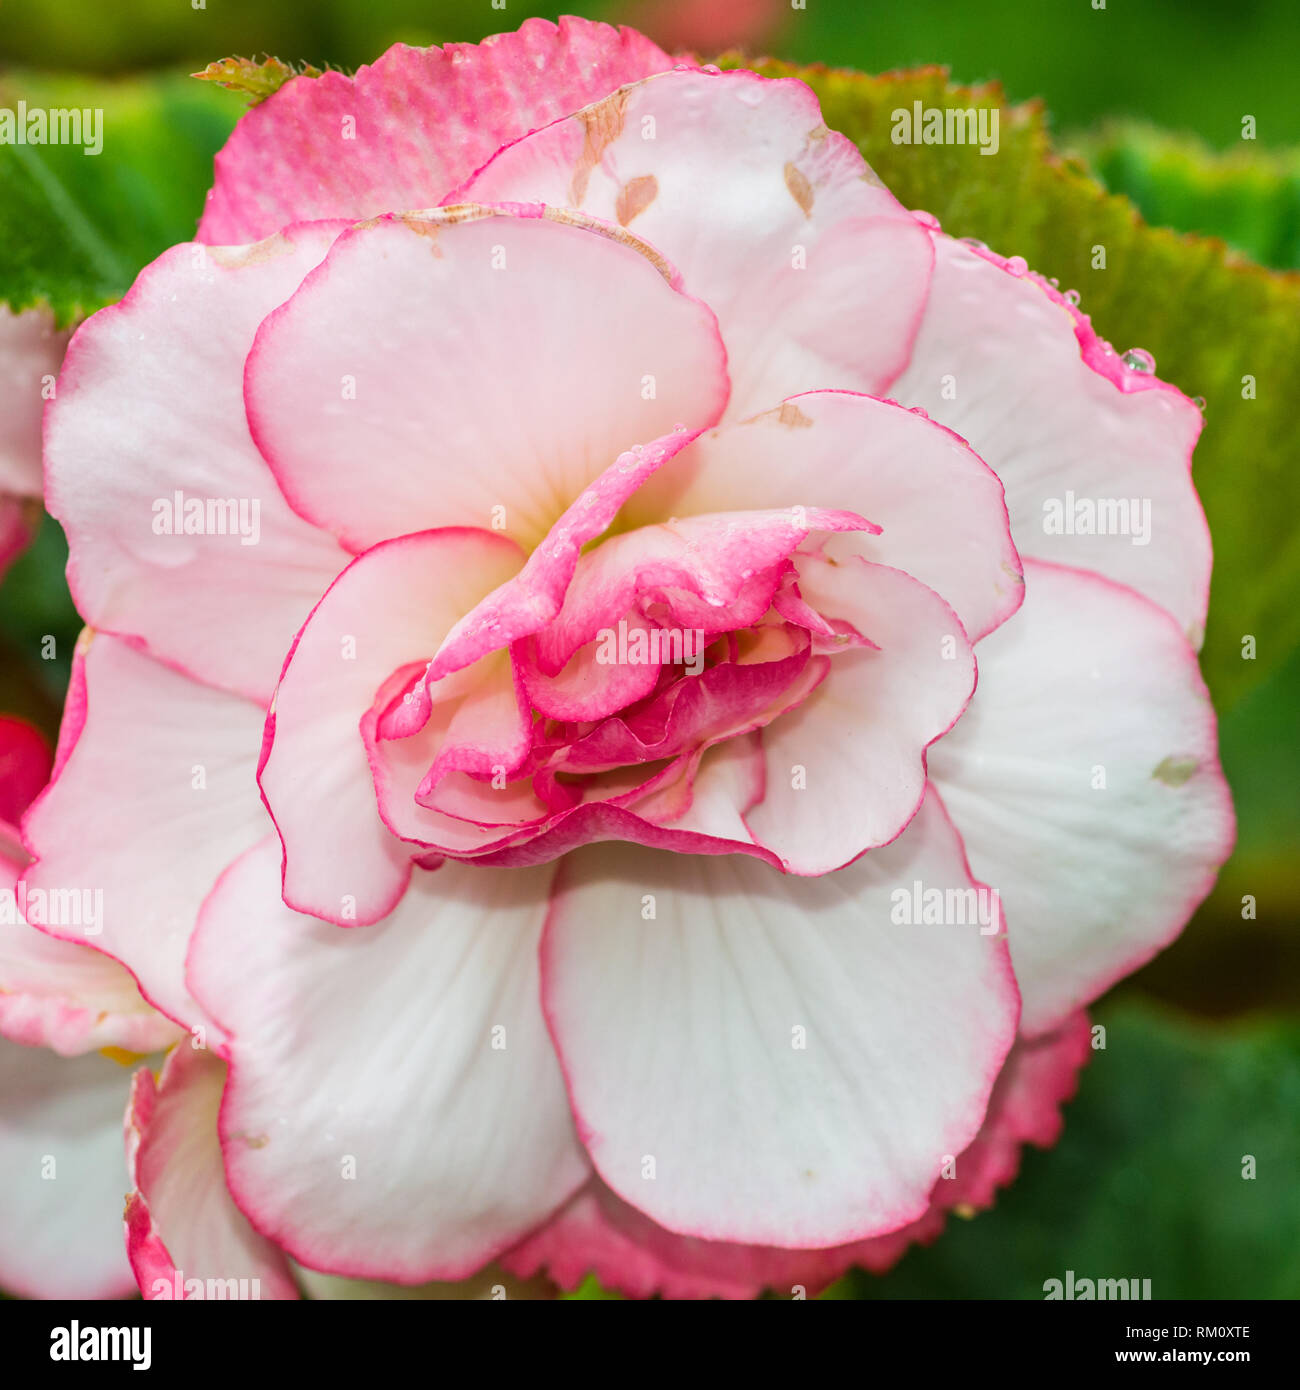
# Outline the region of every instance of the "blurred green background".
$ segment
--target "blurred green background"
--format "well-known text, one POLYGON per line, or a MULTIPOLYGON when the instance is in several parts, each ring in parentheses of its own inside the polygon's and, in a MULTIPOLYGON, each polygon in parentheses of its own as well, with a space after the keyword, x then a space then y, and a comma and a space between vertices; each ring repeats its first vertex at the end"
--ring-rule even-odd
MULTIPOLYGON (((974 235, 1079 289, 1099 331, 1122 348, 1139 343, 1155 351, 1162 373, 1209 402, 1196 473, 1215 533, 1217 563, 1205 668, 1220 713, 1222 752, 1241 820, 1238 851, 1180 942, 1097 1006, 1109 1040, 1085 1073, 1060 1146, 1026 1156, 1022 1178, 988 1211, 882 1278, 851 1276, 836 1297, 1041 1296, 1043 1280, 1064 1274, 1151 1277, 1157 1297, 1300 1296, 1300 526, 1300 101, 1300 6, 1286 0, 994 0, 805 0, 576 0, 560 8, 512 0, 343 0, 271 5, 264 0, 0 0, 0 100, 105 106, 111 137, 102 156, 0 148, 0 300, 50 299, 68 319, 122 294, 140 267, 170 243, 192 236, 216 150, 247 102, 185 76, 218 57, 263 54, 354 69, 394 42, 472 41, 538 14, 574 13, 635 23, 667 46, 712 56, 728 49, 873 73, 943 64, 955 83, 1002 82, 1008 102, 1043 101, 1043 111, 1004 116, 1004 157, 985 161, 950 149, 901 162, 882 132, 880 111, 944 87, 936 74, 911 78, 905 94, 813 77, 832 124, 851 133, 904 202, 936 211, 955 235, 974 235), (1091 278, 1085 250, 1100 236, 1118 251, 1124 273, 1091 278), (1223 241, 1192 244, 1134 225, 1127 204, 1103 197, 1102 188, 1130 199, 1149 224, 1223 241), (1235 385, 1246 371, 1259 378, 1258 398, 1244 402, 1235 385), (1244 634, 1256 636, 1259 660, 1240 660, 1244 634), (1257 1158, 1255 1179, 1240 1176, 1246 1154, 1257 1158)), ((0 705, 55 731, 67 664, 38 659, 40 636, 53 632, 67 654, 78 626, 60 576, 65 547, 50 521, 0 587, 0 705)))

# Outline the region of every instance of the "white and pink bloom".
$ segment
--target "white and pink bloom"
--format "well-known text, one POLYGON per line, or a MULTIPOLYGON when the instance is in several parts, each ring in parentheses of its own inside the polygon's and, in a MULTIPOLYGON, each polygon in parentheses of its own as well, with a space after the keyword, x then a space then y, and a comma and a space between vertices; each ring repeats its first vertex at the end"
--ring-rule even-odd
MULTIPOLYGON (((1180 392, 1114 353, 1050 284, 900 207, 800 83, 678 65, 638 34, 570 20, 443 51, 396 48, 357 75, 295 80, 243 119, 222 155, 197 242, 168 252, 75 336, 46 425, 47 504, 69 533, 71 588, 87 623, 53 784, 25 819, 28 890, 102 889, 101 951, 121 963, 159 1014, 204 1041, 138 1082, 130 1124, 138 1190, 128 1220, 135 1271, 285 1277, 284 1256, 326 1273, 410 1283, 466 1278, 490 1261, 571 1284, 588 1270, 628 1292, 746 1296, 767 1285, 820 1287, 855 1261, 878 1269, 1013 1175, 1021 1142, 1051 1142, 1088 1045, 1084 1006, 1176 936, 1231 846, 1232 814, 1195 652, 1205 622, 1211 547, 1189 468, 1201 414, 1180 392), (1149 502, 1149 541, 1044 528, 1044 506, 1065 496, 1149 502), (243 545, 229 518, 256 504, 258 544, 243 545), (184 525, 152 524, 172 498, 184 525)), ((131 1010, 108 1008, 95 1026, 132 1052, 131 1010)))

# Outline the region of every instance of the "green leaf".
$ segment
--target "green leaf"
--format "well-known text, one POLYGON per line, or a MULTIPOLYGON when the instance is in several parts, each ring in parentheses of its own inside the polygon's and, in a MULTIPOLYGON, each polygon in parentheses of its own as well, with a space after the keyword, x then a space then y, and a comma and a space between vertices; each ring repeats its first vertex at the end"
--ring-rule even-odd
POLYGON ((15 309, 46 303, 64 327, 124 295, 141 268, 172 244, 192 239, 212 177, 212 160, 239 115, 238 106, 220 92, 181 75, 115 82, 9 73, 0 78, 0 106, 16 112, 24 101, 27 111, 69 109, 91 113, 90 131, 99 115, 103 151, 92 155, 93 144, 0 144, 0 300, 15 309))
POLYGON ((1045 1281, 1074 1271, 1077 1278, 1149 1278, 1154 1299, 1293 1298, 1300 1295, 1300 1187, 1295 1178, 1300 1169, 1300 1025, 1264 1022, 1231 1031, 1198 1030, 1181 1020, 1128 1006, 1100 1011, 1107 1047, 1093 1053, 1075 1101, 1067 1107, 1064 1136, 1052 1151, 1027 1150, 1018 1181, 1002 1193, 996 1206, 969 1221, 953 1220, 934 1246, 913 1250, 884 1278, 856 1272, 836 1288, 862 1298, 953 1297, 1043 1299, 1045 1281), (1245 1177, 1247 1158, 1254 1159, 1254 1177, 1245 1177))
MULTIPOLYGON (((1300 527, 1300 462, 1297 458, 1295 414, 1300 395, 1300 276, 1271 273, 1231 253, 1222 243, 1146 226, 1127 199, 1107 193, 1079 164, 1053 154, 1041 105, 1007 106, 997 85, 969 88, 950 85, 942 68, 875 77, 766 60, 754 66, 769 76, 798 76, 817 91, 829 126, 854 138, 877 173, 907 207, 929 210, 952 235, 977 237, 1005 255, 1021 254, 1035 270, 1078 290, 1098 332, 1121 350, 1140 345, 1155 354, 1161 376, 1207 401, 1206 426, 1196 453, 1194 475, 1214 533, 1216 565, 1203 668, 1220 709, 1228 708, 1300 645, 1300 527), (916 101, 928 107, 998 109, 1000 142, 997 155, 984 156, 976 145, 894 145, 891 113, 916 101), (1242 639, 1250 634, 1258 641, 1255 660, 1242 660, 1242 639), (1105 247, 1105 269, 1093 269, 1093 247, 1105 247), (1242 382, 1253 380, 1254 399, 1242 382)), ((737 55, 726 55, 724 65, 741 66, 737 55)))
POLYGON ((1109 123, 1098 134, 1071 136, 1069 149, 1083 157, 1111 191, 1129 196, 1149 222, 1218 237, 1262 264, 1280 269, 1300 269, 1300 150, 1269 151, 1244 143, 1231 154, 1217 154, 1202 142, 1136 122, 1109 123))

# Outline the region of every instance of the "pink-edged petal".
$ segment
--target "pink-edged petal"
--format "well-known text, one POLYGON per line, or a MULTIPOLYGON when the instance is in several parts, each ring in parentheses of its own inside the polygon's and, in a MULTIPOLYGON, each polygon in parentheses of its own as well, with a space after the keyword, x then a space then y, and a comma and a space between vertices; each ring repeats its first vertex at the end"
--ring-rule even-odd
POLYGON ((686 812, 672 821, 672 829, 742 842, 753 839, 742 817, 763 797, 766 787, 766 765, 762 749, 761 732, 755 731, 729 739, 706 750, 693 778, 691 803, 686 812))
MULTIPOLYGON (((376 738, 374 711, 362 718, 361 733, 373 783, 374 808, 386 830, 411 847, 405 851, 408 856, 428 847, 450 854, 472 854, 503 838, 518 822, 545 813, 545 806, 534 798, 526 783, 508 781, 498 789, 488 783, 480 798, 491 797, 492 813, 480 802, 476 809, 484 814, 464 819, 416 799, 448 731, 441 707, 434 706, 435 714, 414 736, 386 739, 376 738)), ((451 796, 451 787, 444 781, 443 792, 458 812, 470 809, 451 796)), ((460 787, 460 774, 452 774, 455 785, 460 787)))
MULTIPOLYGON (((0 1035, 29 1046, 46 1046, 64 1056, 112 1046, 139 1055, 167 1046, 178 1036, 176 1026, 145 1004, 129 972, 110 957, 87 946, 55 939, 25 921, 26 892, 17 886, 29 860, 16 829, 0 820, 0 1035)), ((49 752, 39 733, 19 721, 0 717, 0 790, 8 793, 10 812, 20 812, 43 783, 49 767, 49 752)), ((44 915, 44 902, 36 910, 44 915)))
MULTIPOLYGON (((522 643, 518 649, 520 665, 531 705, 541 714, 567 722, 584 722, 613 715, 651 694, 660 679, 662 667, 649 663, 610 663, 602 660, 602 641, 592 640, 579 647, 558 672, 549 675, 536 664, 535 643, 522 643)), ((624 631, 630 634, 640 631, 648 635, 658 627, 636 612, 626 614, 624 631)))
POLYGON ((0 715, 0 822, 17 825, 24 811, 47 782, 52 764, 51 752, 44 738, 36 728, 22 720, 6 715, 0 715))
POLYGON ((974 642, 1008 618, 1024 596, 1021 567, 1011 538, 1002 482, 960 438, 933 422, 894 403, 848 392, 814 391, 738 424, 704 434, 689 447, 671 469, 656 476, 628 505, 631 519, 659 520, 666 514, 688 516, 736 507, 788 508, 796 505, 852 508, 879 525, 880 534, 840 534, 827 542, 824 552, 838 559, 853 554, 903 570, 938 592, 954 609, 974 642))
POLYGON ((698 435, 680 430, 647 446, 637 445, 621 454, 568 506, 529 556, 521 572, 492 594, 456 624, 429 667, 430 678, 439 679, 487 653, 531 636, 551 621, 560 610, 585 546, 607 529, 629 498, 698 435))
POLYGON ((184 987, 184 956, 202 901, 225 866, 268 831, 266 813, 258 801, 255 771, 264 713, 254 702, 192 681, 105 633, 79 643, 74 688, 84 683, 85 705, 73 701, 65 718, 79 725, 61 746, 55 779, 27 814, 23 832, 36 862, 24 872, 30 922, 32 892, 44 894, 58 920, 38 924, 48 935, 88 944, 126 965, 149 1003, 185 1027, 209 1022, 184 987), (75 918, 53 909, 60 900, 79 909, 75 918))
POLYGON ((1130 367, 1094 334, 1088 319, 1040 277, 1015 273, 1015 264, 935 232, 937 260, 930 297, 908 368, 889 390, 908 406, 919 406, 964 437, 1002 480, 1020 555, 1095 571, 1134 588, 1167 609, 1197 648, 1203 638, 1211 562, 1210 534, 1191 477, 1191 453, 1204 421, 1192 400, 1147 372, 1130 367), (1089 510, 1109 533, 1081 534, 1089 510))
POLYGON ((417 792, 417 799, 431 798, 442 779, 459 773, 488 777, 517 770, 531 751, 533 722, 521 674, 507 653, 494 653, 481 661, 482 679, 460 699, 446 731, 446 735, 417 792))
POLYGON ((285 1255, 255 1231, 233 1202, 226 1185, 217 1123, 227 1068, 214 1054, 185 1041, 170 1053, 157 1080, 147 1067, 135 1073, 126 1120, 126 1145, 131 1184, 124 1217, 128 1258, 145 1300, 199 1297, 289 1299, 299 1297, 285 1255))
POLYGON ((1078 1070, 1088 1058, 1087 1016, 1078 1015, 1060 1030, 1036 1042, 1016 1041, 991 1095, 985 1122, 973 1143, 955 1160, 955 1178, 941 1178, 932 1193, 931 1206, 919 1220, 886 1236, 820 1250, 794 1250, 702 1240, 670 1233, 594 1179, 553 1220, 502 1258, 504 1267, 526 1278, 542 1273, 569 1291, 593 1273, 604 1286, 634 1297, 749 1299, 768 1289, 782 1296, 814 1296, 854 1265, 882 1273, 914 1242, 929 1243, 942 1229, 945 1212, 955 1206, 988 1206, 996 1186, 1013 1180, 1022 1147, 1028 1141, 1045 1148, 1055 1142, 1062 1125, 1060 1105, 1074 1093, 1078 1070))
POLYGON ((1003 939, 972 925, 896 926, 891 918, 896 890, 911 895, 913 884, 974 893, 958 838, 937 803, 927 802, 900 839, 839 873, 812 880, 783 876, 745 857, 666 856, 622 845, 575 853, 562 868, 542 947, 543 1000, 584 1142, 600 1175, 620 1196, 670 1230, 703 1238, 799 1247, 841 1243, 895 1229, 919 1217, 946 1156, 960 1152, 978 1132, 994 1082, 1015 1034, 1019 1002, 1003 939))
POLYGON ((455 620, 520 567, 523 552, 506 537, 483 530, 453 528, 404 536, 373 548, 352 562, 321 599, 292 646, 268 721, 259 783, 284 845, 284 898, 291 906, 341 924, 375 922, 394 908, 410 875, 410 853, 380 819, 361 723, 380 688, 393 672, 430 656, 455 620))
POLYGON ((850 140, 827 129, 815 94, 800 81, 767 79, 747 71, 720 73, 686 69, 642 80, 505 148, 452 197, 491 202, 519 201, 571 207, 633 230, 676 263, 689 289, 717 313, 730 358, 734 388, 728 418, 741 419, 795 392, 825 387, 876 392, 902 368, 922 310, 932 261, 928 234, 875 178, 850 140))
POLYGON ((555 1285, 545 1278, 518 1278, 495 1264, 489 1264, 465 1280, 432 1282, 410 1286, 367 1280, 358 1280, 323 1274, 300 1266, 296 1269, 298 1279, 306 1295, 313 1299, 355 1301, 359 1300, 406 1301, 501 1301, 554 1299, 556 1295, 555 1285))
POLYGON ((260 320, 291 293, 329 246, 337 226, 299 227, 258 246, 223 249, 175 246, 143 271, 124 300, 87 320, 70 346, 46 427, 47 507, 63 524, 70 543, 69 582, 80 613, 92 626, 132 638, 155 655, 209 683, 262 700, 269 698, 287 646, 315 600, 348 559, 333 537, 307 524, 289 508, 249 435, 242 396, 244 363, 260 320))
POLYGON ((1006 911, 1016 972, 1023 991, 1025 1032, 1039 1034, 1137 968, 1175 937, 1209 889, 1235 838, 1231 798, 1218 761, 1214 712, 1192 649, 1167 614, 1140 595, 1091 573, 1026 561, 1026 602, 1016 619, 980 645, 980 688, 958 727, 930 751, 930 771, 965 842, 976 874, 999 891, 1006 911))
POLYGON ((68 332, 56 330, 51 310, 40 306, 16 313, 7 305, 0 302, 0 493, 23 498, 39 498, 42 491, 41 440, 42 416, 46 400, 50 399, 69 336, 68 332))
POLYGON ((297 219, 333 217, 360 218, 384 212, 432 206, 506 142, 599 98, 624 83, 670 67, 673 60, 640 33, 565 16, 557 26, 543 19, 527 19, 517 32, 495 35, 479 45, 454 44, 420 50, 399 44, 351 77, 337 72, 293 80, 264 103, 247 112, 216 159, 216 177, 200 227, 200 240, 212 243, 256 240, 297 219))
POLYGON ((804 703, 766 728, 762 738, 767 771, 765 796, 745 818, 754 840, 777 854, 794 874, 820 874, 843 866, 867 849, 887 843, 907 824, 925 792, 925 750, 960 718, 975 685, 975 656, 956 614, 932 591, 900 571, 852 557, 839 564, 813 556, 799 557, 799 587, 805 599, 824 616, 848 621, 876 645, 845 650, 832 658, 829 675, 804 703))
POLYGON ((0 1285, 11 1294, 38 1299, 109 1299, 127 1296, 135 1287, 122 1242, 121 1213, 127 1178, 122 1150, 122 1122, 130 1081, 130 1070, 96 1053, 69 1060, 46 1050, 0 1041, 0 1285))
POLYGON ((715 422, 728 399, 725 357, 709 308, 672 287, 660 258, 630 237, 608 235, 609 229, 550 220, 540 208, 509 210, 466 207, 377 220, 343 234, 320 267, 261 328, 247 368, 246 399, 253 434, 294 508, 359 550, 393 536, 436 526, 490 527, 532 548, 587 486, 633 447, 670 435, 678 423, 696 430, 715 422))
POLYGON ((220 1128, 230 1189, 256 1228, 305 1264, 335 1273, 407 1283, 466 1277, 547 1217, 588 1175, 539 1006, 537 943, 546 910, 550 871, 491 873, 449 860, 434 873, 418 872, 397 910, 382 923, 345 932, 289 911, 279 899, 277 854, 269 841, 234 865, 208 906, 191 961, 192 985, 228 1030, 229 1074, 220 1128))
POLYGON ((28 1046, 45 1046, 65 1057, 110 1046, 139 1055, 169 1046, 179 1035, 176 1025, 146 1004, 129 972, 113 958, 84 944, 55 939, 24 921, 16 885, 22 866, 0 854, 0 1035, 28 1046))
POLYGON ((614 535, 580 560, 558 615, 536 637, 536 657, 543 672, 557 673, 577 650, 617 624, 639 598, 643 605, 657 599, 681 626, 708 635, 750 625, 765 613, 783 574, 784 557, 816 533, 876 531, 874 524, 851 512, 794 505, 782 511, 750 511, 687 517, 614 535))

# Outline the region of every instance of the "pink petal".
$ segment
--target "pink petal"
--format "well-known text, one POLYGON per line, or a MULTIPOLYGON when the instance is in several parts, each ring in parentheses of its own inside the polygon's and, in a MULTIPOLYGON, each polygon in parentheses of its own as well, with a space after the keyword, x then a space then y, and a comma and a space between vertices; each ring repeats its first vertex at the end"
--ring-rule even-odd
MULTIPOLYGON (((606 717, 650 695, 658 682, 662 668, 648 663, 608 663, 601 660, 603 644, 594 639, 578 647, 556 674, 546 673, 537 663, 535 642, 519 643, 516 649, 529 699, 537 711, 552 718, 568 722, 582 722, 606 717)), ((659 628, 636 612, 626 614, 627 633, 643 632, 648 636, 659 628)))
POLYGON ((127 1154, 132 1186, 125 1212, 127 1253, 144 1298, 209 1297, 291 1299, 299 1297, 284 1254, 253 1230, 227 1191, 218 1132, 218 1116, 226 1073, 225 1065, 209 1051, 194 1048, 187 1040, 170 1052, 157 1083, 147 1067, 135 1073, 126 1120, 127 1154), (205 1280, 203 1292, 185 1288, 188 1280, 205 1280))
MULTIPOLYGON (((638 445, 618 456, 565 510, 530 555, 520 573, 498 589, 457 623, 430 664, 429 679, 435 680, 457 670, 486 653, 531 636, 552 621, 561 608, 584 547, 608 528, 624 505, 646 481, 665 467, 696 435, 681 429, 646 446, 638 445)), ((543 674, 559 676, 559 670, 543 674)))
POLYGON ((495 653, 479 663, 482 668, 482 680, 460 700, 439 749, 416 794, 418 801, 431 797, 442 779, 458 772, 490 777, 500 773, 513 774, 532 750, 533 720, 520 672, 507 654, 495 653))
POLYGON ((725 360, 711 311, 671 286, 658 259, 630 238, 548 220, 539 208, 513 211, 462 208, 364 224, 340 236, 324 263, 262 327, 248 363, 246 397, 253 434, 293 506, 357 551, 388 537, 447 524, 487 527, 534 547, 582 491, 634 445, 672 434, 676 423, 699 429, 716 421, 728 397, 725 360))
POLYGON ((583 556, 576 568, 559 613, 536 637, 536 657, 543 672, 558 672, 578 649, 599 636, 604 629, 614 630, 635 601, 658 597, 681 627, 704 632, 705 637, 753 624, 766 612, 784 573, 784 557, 815 533, 879 529, 852 512, 794 506, 781 511, 740 512, 691 517, 617 534, 583 556))
POLYGON ((613 224, 628 226, 676 263, 690 289, 718 314, 735 384, 727 418, 740 419, 799 391, 828 387, 875 392, 902 369, 923 306, 932 258, 926 232, 874 177, 851 141, 827 130, 815 95, 801 82, 768 80, 746 71, 671 71, 627 87, 507 147, 446 201, 533 202, 580 209, 613 224))
POLYGON ((0 493, 0 579, 9 566, 23 551, 32 540, 39 511, 33 516, 33 505, 30 501, 0 493))
POLYGON ((1233 843, 1234 825, 1230 796, 1218 761, 1214 712, 1191 648, 1168 615, 1138 594, 1092 574, 1033 561, 1026 564, 1027 601, 1014 621, 980 645, 980 690, 957 728, 930 751, 931 773, 967 845, 975 871, 1001 894, 1008 918, 1012 956, 1023 993, 1025 1032, 1039 1035, 1142 964, 1173 939, 1208 892, 1233 843))
POLYGON ((28 806, 48 780, 52 759, 44 738, 36 728, 22 720, 8 715, 0 715, 0 821, 15 826, 28 806))
POLYGON ((527 19, 517 32, 497 35, 480 44, 415 49, 399 44, 351 78, 337 72, 291 81, 269 100, 247 112, 216 160, 216 178, 200 228, 200 240, 211 243, 254 241, 293 221, 337 216, 354 220, 384 212, 434 206, 451 187, 488 159, 500 145, 606 94, 617 86, 671 66, 671 59, 641 34, 565 16, 558 27, 542 19, 527 19))
POLYGON ((337 226, 298 227, 258 247, 223 250, 178 245, 144 270, 124 300, 89 319, 76 334, 46 420, 47 504, 69 535, 69 583, 80 614, 96 628, 120 634, 198 679, 264 701, 270 697, 288 643, 315 600, 348 559, 333 539, 293 514, 250 438, 243 405, 243 366, 259 321, 289 295, 326 250, 337 226), (209 529, 201 534, 177 534, 187 517, 209 529))
POLYGON ((902 830, 919 806, 925 791, 925 750, 960 718, 975 685, 975 655, 955 614, 936 594, 904 573, 851 556, 841 565, 813 556, 799 557, 799 584, 804 597, 823 615, 847 620, 878 647, 849 649, 832 658, 829 675, 805 703, 764 730, 763 744, 767 770, 765 798, 745 817, 754 840, 776 853, 794 874, 820 874, 843 866, 867 849, 886 844, 902 830))
POLYGON ((418 872, 396 911, 381 923, 347 932, 292 912, 279 901, 277 855, 270 841, 236 863, 207 907, 191 964, 192 985, 228 1029, 229 1074, 220 1128, 230 1189, 257 1229, 304 1263, 329 1272, 408 1283, 466 1277, 545 1218, 584 1181, 589 1171, 576 1137, 538 1003, 537 942, 546 908, 549 870, 495 875, 450 860, 433 874, 418 872))
POLYGON ((28 892, 71 893, 88 906, 81 923, 41 925, 50 935, 91 945, 127 966, 148 1002, 184 1027, 209 1022, 183 985, 184 957, 199 908, 223 868, 267 831, 265 812, 258 802, 254 773, 263 712, 251 701, 196 683, 103 633, 80 645, 73 689, 85 680, 85 705, 70 704, 68 718, 80 722, 73 742, 61 747, 54 781, 29 811, 24 828, 28 847, 38 861, 24 873, 28 892))
POLYGON ((513 541, 488 531, 456 528, 410 535, 376 546, 352 562, 319 601, 291 649, 267 724, 259 782, 284 846, 284 899, 290 906, 345 925, 377 921, 394 909, 410 875, 410 853, 385 826, 376 808, 374 785, 360 726, 380 687, 394 671, 430 656, 453 622, 517 569, 523 556, 513 541))
POLYGON ((896 843, 836 875, 810 880, 781 876, 746 858, 669 857, 622 845, 577 853, 563 866, 542 946, 543 1000, 584 1141, 601 1178, 622 1197, 668 1230, 703 1238, 797 1247, 842 1243, 893 1230, 921 1216, 946 1155, 961 1153, 980 1127, 994 1081, 1014 1037, 1019 1004, 1004 941, 971 926, 899 928, 890 921, 895 888, 910 893, 914 881, 964 891, 971 885, 959 841, 938 804, 928 804, 896 843))
POLYGON ((889 390, 906 404, 924 406, 934 418, 963 435, 1003 480, 1015 540, 1022 556, 1093 570, 1136 589, 1169 611, 1197 648, 1203 636, 1211 561, 1209 531, 1190 473, 1191 453, 1203 423, 1199 410, 1182 393, 1152 376, 1128 368, 1093 332, 1088 320, 1039 277, 1015 273, 1000 259, 935 232, 937 259, 930 298, 908 368, 889 390), (1107 504, 1111 534, 1078 534, 1080 505, 1107 504), (1069 511, 1069 534, 1051 532, 1069 511), (1129 521, 1117 508, 1125 500, 1129 521))

